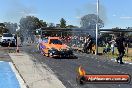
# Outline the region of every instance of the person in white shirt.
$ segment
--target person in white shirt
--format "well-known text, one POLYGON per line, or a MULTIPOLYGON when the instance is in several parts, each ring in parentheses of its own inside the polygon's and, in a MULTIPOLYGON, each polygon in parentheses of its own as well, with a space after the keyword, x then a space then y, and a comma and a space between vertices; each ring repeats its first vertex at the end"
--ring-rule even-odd
POLYGON ((115 39, 111 39, 113 40, 111 42, 110 40, 111 46, 112 55, 114 55, 114 52, 115 42, 116 44, 115 39))

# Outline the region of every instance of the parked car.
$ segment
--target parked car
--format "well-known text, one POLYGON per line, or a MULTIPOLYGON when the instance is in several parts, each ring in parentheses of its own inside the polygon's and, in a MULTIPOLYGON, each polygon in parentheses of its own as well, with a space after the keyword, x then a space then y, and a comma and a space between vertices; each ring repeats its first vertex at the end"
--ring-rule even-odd
POLYGON ((16 40, 12 34, 10 33, 3 33, 3 34, 0 40, 1 46, 16 46, 16 40))

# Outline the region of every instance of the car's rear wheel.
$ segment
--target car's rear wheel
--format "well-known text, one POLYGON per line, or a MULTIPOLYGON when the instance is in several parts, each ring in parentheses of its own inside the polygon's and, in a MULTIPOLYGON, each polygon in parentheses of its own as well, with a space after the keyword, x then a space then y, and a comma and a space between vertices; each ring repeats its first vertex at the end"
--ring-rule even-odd
POLYGON ((51 50, 48 50, 47 57, 53 57, 53 56, 52 52, 49 51, 51 50))
POLYGON ((44 55, 48 57, 49 57, 49 56, 48 52, 47 54, 44 55))
POLYGON ((10 46, 11 47, 16 47, 16 44, 15 43, 11 43, 10 46))
POLYGON ((49 52, 47 52, 47 53, 43 51, 43 55, 47 57, 49 57, 49 52))

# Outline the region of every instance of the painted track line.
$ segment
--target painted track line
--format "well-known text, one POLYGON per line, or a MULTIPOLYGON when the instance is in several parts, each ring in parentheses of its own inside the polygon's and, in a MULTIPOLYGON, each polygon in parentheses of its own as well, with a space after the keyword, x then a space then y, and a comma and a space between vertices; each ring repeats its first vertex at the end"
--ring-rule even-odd
MULTIPOLYGON (((127 64, 132 65, 132 62, 128 62, 126 61, 123 63, 127 64)), ((116 59, 111 59, 111 61, 116 62, 116 59)))
POLYGON ((15 74, 20 86, 20 88, 28 88, 25 83, 24 81, 17 70, 14 66, 12 62, 9 62, 9 64, 12 70, 15 74))

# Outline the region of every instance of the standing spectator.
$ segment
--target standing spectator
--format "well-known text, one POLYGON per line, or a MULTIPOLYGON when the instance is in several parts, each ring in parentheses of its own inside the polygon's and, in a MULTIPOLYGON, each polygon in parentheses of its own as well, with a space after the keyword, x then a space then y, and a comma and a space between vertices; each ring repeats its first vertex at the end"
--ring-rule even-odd
POLYGON ((34 39, 34 35, 31 35, 31 43, 34 43, 35 37, 34 39))
POLYGON ((120 60, 120 64, 124 64, 122 60, 123 55, 124 57, 125 52, 125 48, 124 44, 125 40, 123 34, 121 34, 116 38, 117 50, 118 48, 119 55, 117 59, 116 58, 118 64, 119 62, 118 61, 120 60))
POLYGON ((111 46, 112 55, 114 55, 114 51, 115 43, 114 37, 111 42, 110 40, 111 46))
POLYGON ((20 36, 21 45, 23 45, 24 39, 23 35, 20 36))
POLYGON ((38 45, 42 40, 42 39, 40 35, 38 39, 38 45))
POLYGON ((92 47, 93 41, 91 36, 89 34, 88 39, 88 51, 89 49, 91 54, 92 52, 92 47))
POLYGON ((110 50, 110 46, 109 42, 107 42, 104 49, 103 48, 103 53, 107 53, 110 52, 111 48, 110 50))
POLYGON ((83 41, 83 37, 81 35, 79 42, 80 40, 80 47, 82 47, 83 41))
POLYGON ((87 51, 88 47, 88 38, 86 36, 84 39, 84 45, 83 49, 84 53, 88 53, 88 49, 87 51))
POLYGON ((15 46, 17 46, 17 35, 16 34, 14 35, 15 41, 15 46))

